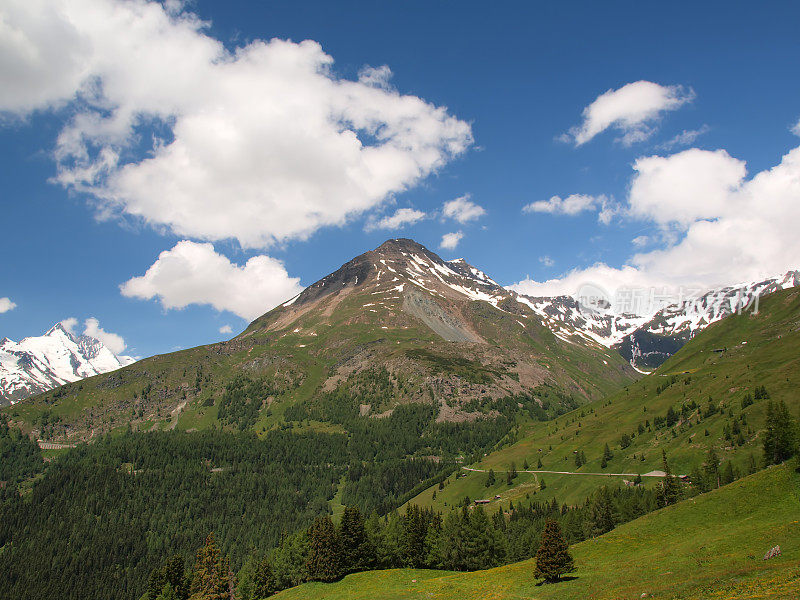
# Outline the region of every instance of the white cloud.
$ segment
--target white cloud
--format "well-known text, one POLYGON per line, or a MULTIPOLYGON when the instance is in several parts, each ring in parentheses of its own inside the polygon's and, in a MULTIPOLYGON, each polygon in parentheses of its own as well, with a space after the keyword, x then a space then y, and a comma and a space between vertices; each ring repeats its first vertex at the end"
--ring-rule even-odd
POLYGON ((651 241, 649 236, 643 235, 642 236, 638 236, 632 240, 632 244, 637 247, 643 247, 648 245, 651 241))
POLYGON ((548 200, 535 201, 524 206, 522 210, 525 214, 536 212, 571 216, 575 216, 587 211, 598 211, 598 221, 607 225, 619 211, 617 204, 611 199, 604 195, 593 196, 582 194, 572 194, 563 199, 558 196, 553 196, 548 200))
POLYGON ((544 255, 546 256, 543 256, 539 257, 539 262, 545 266, 546 267, 550 267, 554 266, 555 262, 554 261, 551 257, 544 255))
POLYGON ((486 210, 470 200, 470 195, 466 194, 453 200, 444 203, 442 211, 443 216, 457 221, 462 224, 478 219, 486 214, 486 210))
POLYGON ((231 334, 233 331, 231 326, 227 324, 219 328, 219 333, 224 334, 231 334))
POLYGON ((105 331, 100 327, 99 320, 93 317, 85 319, 85 328, 83 334, 96 339, 103 343, 110 351, 116 355, 120 355, 127 347, 123 337, 117 334, 105 331))
POLYGON ((74 335, 76 334, 76 328, 78 324, 78 320, 74 317, 70 317, 59 322, 65 330, 74 335))
POLYGON ((655 131, 655 124, 663 112, 677 109, 694 98, 694 93, 679 86, 664 86, 648 81, 637 81, 626 85, 616 90, 610 89, 596 98, 592 103, 583 110, 583 121, 580 126, 573 127, 564 138, 574 142, 576 146, 583 145, 610 127, 617 129, 622 136, 617 140, 626 145, 645 140, 655 131))
POLYGON ((440 243, 440 248, 450 250, 455 249, 463 237, 463 232, 459 231, 444 234, 440 243))
POLYGON ((677 147, 692 145, 697 139, 699 137, 710 131, 710 127, 704 124, 703 126, 695 130, 684 130, 677 134, 671 139, 655 147, 661 150, 670 150, 677 147))
POLYGON ((745 162, 732 158, 725 150, 710 151, 691 149, 666 157, 654 156, 639 158, 632 164, 636 173, 632 181, 629 197, 630 213, 636 217, 649 219, 664 226, 674 223, 685 228, 696 220, 715 218, 726 212, 733 200, 732 193, 741 183, 746 173, 745 162))
POLYGON ((17 305, 13 302, 7 297, 2 297, 0 300, 0 314, 13 310, 17 305))
POLYGON ((800 218, 800 146, 786 154, 778 165, 746 179, 745 164, 722 150, 712 152, 692 149, 667 157, 647 157, 635 162, 628 209, 631 216, 650 221, 673 235, 663 235, 665 247, 632 255, 619 269, 600 263, 581 269, 575 269, 558 278, 542 282, 526 279, 510 287, 518 291, 534 295, 575 294, 581 286, 590 283, 600 286, 612 295, 621 287, 652 288, 658 289, 701 288, 756 280, 800 268, 800 238, 796 231, 800 218))
POLYGON ((73 115, 57 140, 58 183, 89 195, 104 218, 125 213, 176 235, 214 241, 235 237, 243 247, 261 247, 288 239, 303 239, 321 227, 340 224, 411 187, 467 149, 472 144, 471 125, 413 95, 402 95, 388 85, 389 67, 363 70, 358 81, 336 76, 332 60, 315 41, 256 40, 231 52, 208 34, 208 27, 174 0, 168 6, 143 0, 8 0, 0 10, 0 110, 23 116, 69 104, 73 115))
POLYGON ((409 208, 399 208, 392 215, 388 215, 377 221, 373 220, 367 222, 365 229, 369 230, 380 229, 386 229, 390 230, 402 228, 407 225, 412 225, 425 218, 427 214, 421 211, 409 208))
POLYGON ((229 311, 247 320, 252 320, 302 291, 298 278, 291 278, 280 261, 264 255, 252 257, 242 266, 234 264, 226 257, 215 252, 212 244, 180 241, 171 249, 161 253, 156 261, 142 276, 132 278, 120 286, 123 295, 143 299, 158 298, 164 309, 180 309, 192 304, 208 304, 220 311, 229 311))
POLYGON ((798 122, 790 129, 792 133, 796 134, 794 135, 800 136, 800 120, 798 120, 798 122))

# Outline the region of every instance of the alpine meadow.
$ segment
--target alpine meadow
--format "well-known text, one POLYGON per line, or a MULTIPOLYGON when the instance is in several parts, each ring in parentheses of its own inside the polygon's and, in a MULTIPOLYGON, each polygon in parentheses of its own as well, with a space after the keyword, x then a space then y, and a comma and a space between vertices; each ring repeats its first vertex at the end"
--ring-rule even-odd
POLYGON ((363 3, 148 0, 0 0, 0 135, 4 248, 0 279, 0 600, 424 600, 787 600, 800 597, 800 81, 796 76, 798 6, 780 1, 627 6, 576 0, 560 3, 363 3))

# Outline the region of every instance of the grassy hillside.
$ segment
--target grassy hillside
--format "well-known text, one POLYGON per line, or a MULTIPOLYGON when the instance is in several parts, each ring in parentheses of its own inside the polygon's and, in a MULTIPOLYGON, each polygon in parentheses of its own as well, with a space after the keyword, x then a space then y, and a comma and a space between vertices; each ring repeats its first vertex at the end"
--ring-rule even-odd
POLYGON ((800 476, 785 465, 761 471, 720 489, 655 512, 621 526, 601 537, 578 544, 571 549, 577 568, 573 579, 552 585, 538 585, 533 576, 534 561, 527 561, 489 570, 468 573, 410 570, 396 570, 361 573, 349 576, 335 584, 306 584, 277 595, 280 600, 322 599, 327 600, 394 599, 540 599, 567 600, 640 598, 709 599, 785 599, 800 597, 800 476), (766 561, 762 560, 764 553, 775 545, 781 545, 782 556, 766 561))
MULTIPOLYGON (((466 495, 471 499, 502 497, 489 507, 535 493, 538 499, 558 498, 560 502, 577 502, 602 483, 619 483, 622 479, 633 480, 633 476, 607 476, 611 473, 642 474, 661 469, 661 449, 666 450, 674 473, 688 474, 694 466, 701 464, 710 445, 714 447, 722 461, 732 461, 739 473, 749 473, 752 460, 760 465, 762 452, 760 435, 765 419, 766 399, 754 399, 750 405, 747 399, 762 385, 773 399, 783 399, 796 418, 800 404, 800 289, 790 289, 762 298, 758 314, 733 315, 708 327, 651 375, 608 397, 591 403, 549 422, 534 422, 522 425, 516 443, 490 454, 472 468, 496 471, 496 485, 486 488, 487 473, 462 471, 462 477, 451 476, 440 491, 437 485, 421 493, 412 502, 441 509, 460 503, 466 495), (504 474, 513 462, 520 471, 526 462, 532 470, 566 471, 601 475, 520 474, 508 487, 504 474), (606 443, 614 454, 605 468, 600 467, 606 443), (656 426, 657 420, 664 419, 672 408, 675 423, 656 426), (585 455, 587 463, 577 468, 575 457, 580 451, 585 455), (629 435, 629 445, 623 448, 623 434, 629 435), (545 478, 546 490, 538 489, 541 478, 545 478)), ((655 479, 644 478, 644 485, 653 484, 655 479)))
MULTIPOLYGON (((255 320, 243 333, 229 341, 148 358, 114 372, 79 381, 2 409, 21 429, 49 439, 88 440, 103 432, 124 430, 205 429, 211 427, 252 430, 259 434, 287 424, 287 408, 324 397, 324 393, 349 385, 356 406, 363 405, 365 417, 381 415, 406 402, 436 406, 438 420, 457 422, 504 416, 514 419, 537 418, 605 396, 634 380, 636 374, 617 352, 588 342, 568 342, 555 336, 529 307, 515 301, 507 291, 495 286, 491 294, 457 291, 481 285, 450 270, 441 259, 414 242, 394 240, 353 260, 302 293, 294 302, 280 306, 255 320), (249 395, 233 416, 223 404, 232 384, 243 377, 263 383, 258 394, 249 395), (366 371, 386 369, 391 377, 379 396, 363 386, 354 390, 353 380, 366 371), (539 410, 533 397, 548 400, 546 409, 539 410), (440 273, 449 273, 448 285, 440 273), (476 297, 490 298, 496 305, 476 297)), ((289 425, 295 429, 329 430, 330 425, 311 418, 297 418, 289 425)))

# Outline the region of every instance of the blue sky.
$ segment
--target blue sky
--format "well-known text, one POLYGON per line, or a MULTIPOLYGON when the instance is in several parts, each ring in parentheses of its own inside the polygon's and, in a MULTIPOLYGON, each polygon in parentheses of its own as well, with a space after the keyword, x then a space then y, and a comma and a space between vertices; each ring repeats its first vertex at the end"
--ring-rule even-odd
POLYGON ((0 29, 0 163, 4 250, 0 268, 0 338, 38 335, 59 319, 97 317, 102 328, 124 338, 125 353, 144 356, 223 339, 243 329, 249 319, 389 237, 412 237, 448 259, 462 256, 499 281, 530 293, 571 293, 585 280, 606 286, 700 286, 744 280, 799 267, 800 185, 800 134, 799 7, 796 3, 674 3, 668 8, 627 3, 487 3, 168 2, 164 5, 106 0, 11 1, 0 8, 5 26, 0 29), (394 229, 377 225, 400 209, 419 220, 394 229), (441 247, 444 235, 461 233, 456 247, 441 247))

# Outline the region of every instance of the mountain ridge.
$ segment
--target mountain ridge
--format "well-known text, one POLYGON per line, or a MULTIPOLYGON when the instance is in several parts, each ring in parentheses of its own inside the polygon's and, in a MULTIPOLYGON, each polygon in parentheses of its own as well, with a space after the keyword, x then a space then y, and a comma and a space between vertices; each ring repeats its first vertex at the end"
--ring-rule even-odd
POLYGON ((73 332, 59 321, 41 336, 25 337, 17 343, 5 336, 0 343, 0 405, 17 402, 31 395, 43 392, 58 386, 92 376, 113 371, 134 362, 131 357, 114 355, 99 339, 73 332))

